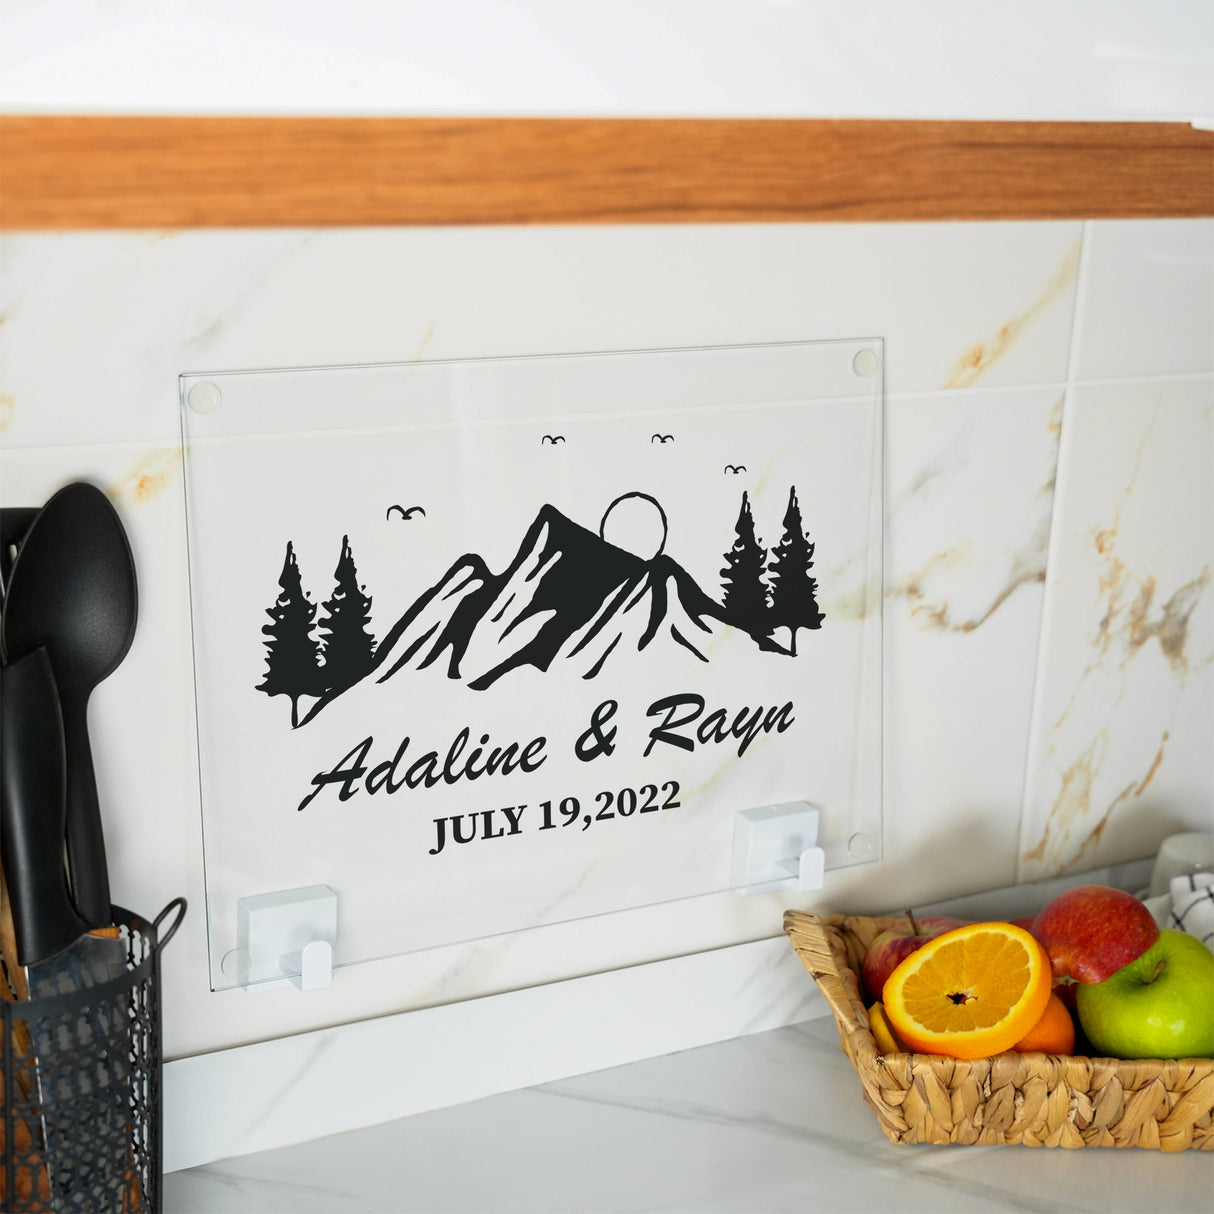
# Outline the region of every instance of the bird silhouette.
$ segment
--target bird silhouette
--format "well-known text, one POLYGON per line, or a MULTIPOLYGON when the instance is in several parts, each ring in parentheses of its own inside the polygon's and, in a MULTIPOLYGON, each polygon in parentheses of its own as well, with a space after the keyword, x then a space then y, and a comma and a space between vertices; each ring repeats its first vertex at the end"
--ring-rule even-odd
POLYGON ((551 435, 545 434, 541 440, 541 446, 546 442, 554 445, 558 442, 565 443, 566 441, 565 436, 561 435, 551 435))
POLYGON ((669 434, 664 435, 655 433, 651 437, 651 444, 655 441, 664 444, 673 440, 673 435, 669 434))
POLYGON ((745 465, 737 465, 727 464, 724 469, 724 472, 729 473, 738 474, 746 470, 745 465))
POLYGON ((398 511, 403 520, 408 521, 419 514, 424 517, 426 513, 423 507, 416 505, 409 507, 407 510, 398 504, 394 504, 387 509, 386 518, 390 518, 393 511, 398 511))

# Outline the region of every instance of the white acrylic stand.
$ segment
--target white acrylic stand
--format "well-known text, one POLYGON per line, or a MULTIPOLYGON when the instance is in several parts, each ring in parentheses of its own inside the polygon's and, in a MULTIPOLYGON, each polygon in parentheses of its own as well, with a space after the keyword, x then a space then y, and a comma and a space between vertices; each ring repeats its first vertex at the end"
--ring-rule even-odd
POLYGON ((744 896, 786 889, 803 891, 823 888, 826 852, 817 845, 820 811, 805 802, 791 802, 740 811, 735 818, 731 888, 744 896))
POLYGON ((331 984, 337 933, 337 894, 326 885, 318 885, 242 898, 238 903, 238 944, 236 968, 246 991, 256 993, 292 988, 305 991, 326 987, 331 984))

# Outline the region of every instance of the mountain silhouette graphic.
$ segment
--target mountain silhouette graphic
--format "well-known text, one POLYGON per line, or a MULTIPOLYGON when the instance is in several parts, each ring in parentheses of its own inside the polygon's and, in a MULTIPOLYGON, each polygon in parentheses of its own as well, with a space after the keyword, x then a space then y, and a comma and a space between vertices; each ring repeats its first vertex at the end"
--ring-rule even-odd
POLYGON ((423 593, 390 629, 378 646, 372 677, 381 683, 405 669, 420 669, 445 661, 448 676, 484 691, 511 670, 525 665, 548 671, 555 663, 570 663, 586 678, 594 678, 614 652, 642 651, 660 641, 681 645, 706 662, 703 647, 722 620, 722 610, 678 563, 661 553, 648 561, 614 545, 572 521, 551 505, 544 505, 534 519, 507 570, 496 576, 475 553, 461 557, 435 586, 423 593))

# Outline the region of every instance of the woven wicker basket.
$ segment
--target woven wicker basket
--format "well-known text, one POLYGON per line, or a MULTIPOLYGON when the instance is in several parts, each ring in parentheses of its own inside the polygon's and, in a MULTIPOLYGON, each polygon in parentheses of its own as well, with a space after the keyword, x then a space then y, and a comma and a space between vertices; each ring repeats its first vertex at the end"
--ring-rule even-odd
POLYGON ((876 1114, 883 1133, 894 1143, 1013 1144, 1056 1147, 1139 1147, 1172 1151, 1214 1148, 1214 1060, 1120 1060, 1088 1057, 1006 1053, 976 1061, 909 1053, 880 1054, 871 1034, 857 977, 864 954, 877 933, 902 920, 843 916, 820 917, 809 912, 787 911, 783 929, 829 1003, 839 1027, 842 1049, 859 1073, 864 1097, 876 1114))

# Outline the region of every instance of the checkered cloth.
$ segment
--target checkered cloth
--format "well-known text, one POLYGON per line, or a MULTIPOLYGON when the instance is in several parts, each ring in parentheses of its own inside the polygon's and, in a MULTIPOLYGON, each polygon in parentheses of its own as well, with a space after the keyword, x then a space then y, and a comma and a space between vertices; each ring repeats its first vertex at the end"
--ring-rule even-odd
POLYGON ((1173 876, 1170 888, 1170 907, 1167 926, 1193 935, 1214 951, 1214 873, 1198 873, 1173 876))

